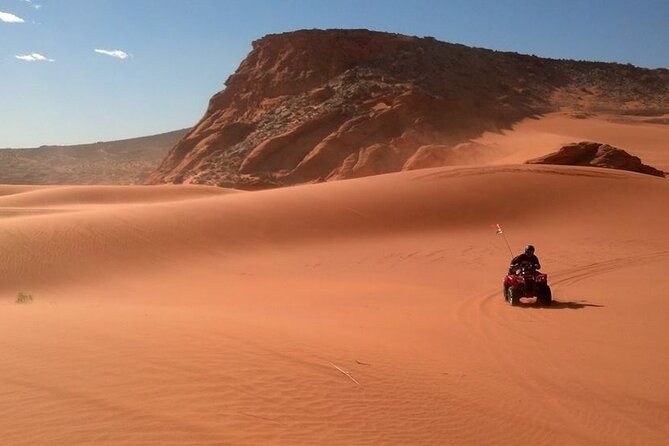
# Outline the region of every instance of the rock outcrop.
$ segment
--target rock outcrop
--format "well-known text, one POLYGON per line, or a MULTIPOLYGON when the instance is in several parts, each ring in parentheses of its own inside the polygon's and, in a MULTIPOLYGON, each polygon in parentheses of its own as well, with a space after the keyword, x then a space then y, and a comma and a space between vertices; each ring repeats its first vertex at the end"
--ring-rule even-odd
POLYGON ((630 154, 624 150, 605 144, 594 142, 579 142, 564 146, 556 152, 525 162, 529 164, 554 164, 563 165, 586 166, 608 168, 631 171, 661 177, 665 177, 664 172, 647 165, 643 164, 639 158, 630 154))
POLYGON ((304 30, 265 37, 253 43, 252 51, 226 83, 226 88, 212 97, 204 117, 171 151, 150 178, 151 183, 200 183, 251 189, 378 174, 406 169, 459 163, 485 155, 477 147, 467 150, 467 141, 485 132, 508 128, 516 121, 570 105, 576 111, 666 109, 669 97, 669 71, 641 69, 626 65, 555 60, 469 47, 422 38, 363 30, 304 30))

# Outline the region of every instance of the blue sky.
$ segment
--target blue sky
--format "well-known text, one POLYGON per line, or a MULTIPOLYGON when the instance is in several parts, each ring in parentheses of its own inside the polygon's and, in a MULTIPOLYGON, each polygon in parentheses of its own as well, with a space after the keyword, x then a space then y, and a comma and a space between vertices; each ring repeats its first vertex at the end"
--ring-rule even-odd
POLYGON ((433 36, 440 40, 549 57, 622 62, 648 67, 669 67, 669 0, 584 0, 580 1, 500 0, 415 0, 411 1, 329 0, 0 0, 0 147, 27 147, 45 144, 73 144, 147 135, 191 126, 200 119, 212 94, 222 89, 224 80, 233 72, 250 49, 250 42, 266 34, 305 28, 365 28, 422 36, 433 36))

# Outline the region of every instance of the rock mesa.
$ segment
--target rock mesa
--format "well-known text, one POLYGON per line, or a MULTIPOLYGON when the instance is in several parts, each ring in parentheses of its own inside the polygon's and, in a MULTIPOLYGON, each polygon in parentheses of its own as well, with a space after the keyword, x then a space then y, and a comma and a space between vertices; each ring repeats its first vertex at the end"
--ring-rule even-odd
POLYGON ((485 132, 508 128, 517 120, 566 107, 578 112, 620 110, 634 113, 665 107, 669 98, 669 70, 651 70, 616 64, 553 60, 441 42, 429 37, 422 38, 363 30, 304 30, 268 36, 253 42, 252 51, 225 83, 225 89, 212 97, 204 117, 171 151, 151 177, 149 183, 198 183, 252 189, 365 176, 408 169, 477 162, 485 159, 486 151, 467 142, 485 132))

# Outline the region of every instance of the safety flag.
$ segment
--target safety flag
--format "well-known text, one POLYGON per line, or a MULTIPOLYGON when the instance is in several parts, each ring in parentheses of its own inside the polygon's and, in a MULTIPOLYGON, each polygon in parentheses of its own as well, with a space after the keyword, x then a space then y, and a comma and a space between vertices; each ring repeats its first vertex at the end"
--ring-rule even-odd
POLYGON ((513 258, 513 252, 507 239, 500 225, 498 224, 492 224, 491 227, 496 230, 495 231, 497 235, 501 235, 504 240, 507 247, 510 253, 512 258, 513 258))

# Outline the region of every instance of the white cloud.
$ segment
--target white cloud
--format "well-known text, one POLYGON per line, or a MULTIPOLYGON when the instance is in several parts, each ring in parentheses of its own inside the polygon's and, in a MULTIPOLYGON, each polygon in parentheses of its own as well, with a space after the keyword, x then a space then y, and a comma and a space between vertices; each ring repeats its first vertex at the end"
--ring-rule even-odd
POLYGON ((20 60, 31 62, 37 62, 44 61, 49 62, 53 62, 56 60, 48 58, 38 53, 30 53, 32 54, 24 55, 17 55, 14 57, 20 60))
POLYGON ((30 4, 34 9, 40 9, 42 5, 33 3, 33 1, 31 0, 21 0, 23 1, 30 4))
POLYGON ((24 23, 25 21, 21 18, 13 14, 0 11, 0 21, 7 23, 24 23))
POLYGON ((121 50, 113 50, 95 49, 94 51, 99 54, 101 54, 120 59, 125 59, 129 57, 129 54, 121 50))

